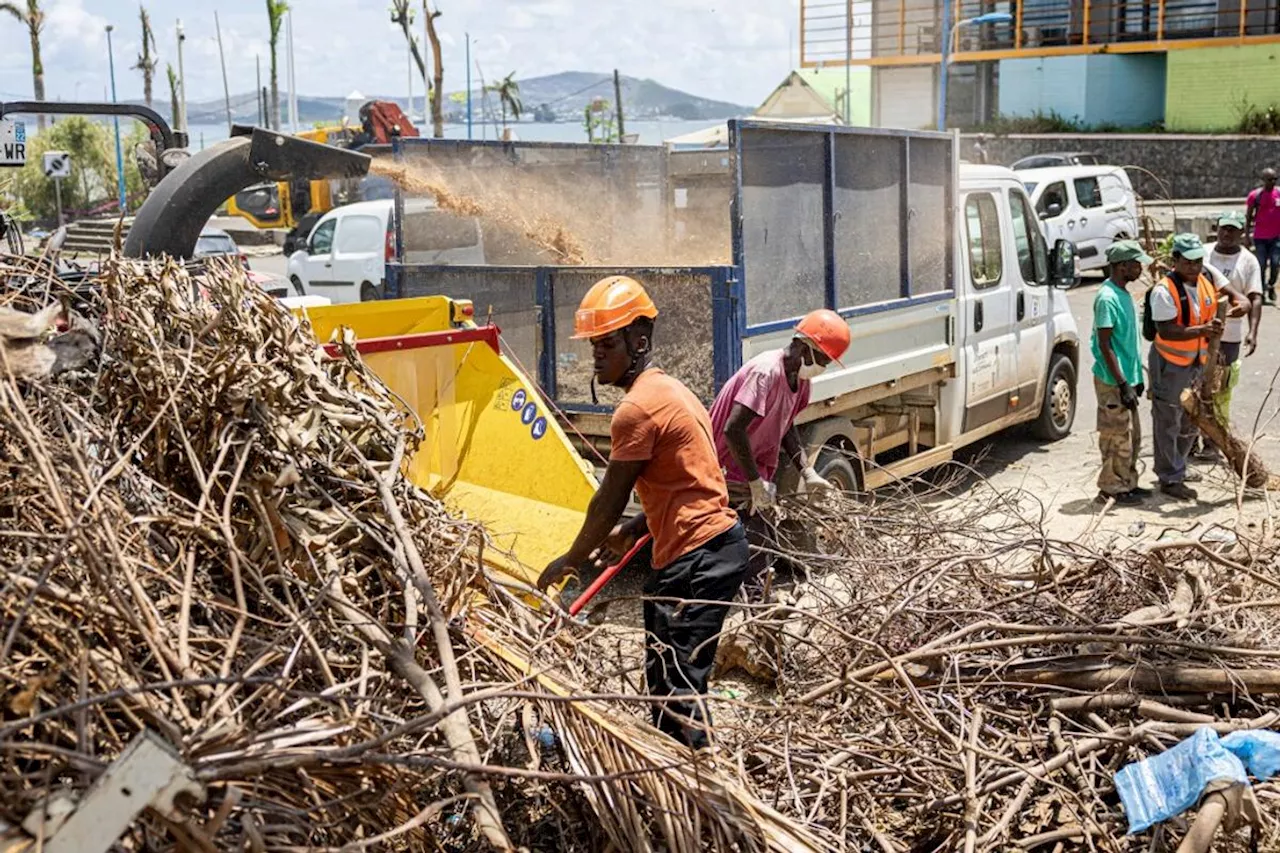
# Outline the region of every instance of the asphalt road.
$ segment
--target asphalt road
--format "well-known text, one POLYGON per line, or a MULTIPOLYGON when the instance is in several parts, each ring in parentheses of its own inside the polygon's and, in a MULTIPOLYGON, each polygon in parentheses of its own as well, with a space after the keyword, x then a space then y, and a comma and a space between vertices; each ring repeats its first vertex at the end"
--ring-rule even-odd
MULTIPOLYGON (((1083 342, 1076 419, 1071 436, 1057 443, 1044 443, 1029 436, 1025 430, 1011 430, 969 447, 959 455, 998 488, 1028 490, 1045 506, 1045 524, 1057 535, 1072 536, 1089 527, 1100 508, 1094 501, 1100 458, 1097 448, 1096 401, 1092 381, 1093 360, 1088 344, 1092 323, 1092 304, 1100 279, 1069 290, 1067 297, 1083 342)), ((1280 326, 1280 309, 1264 306, 1257 352, 1243 362, 1241 381, 1234 394, 1232 412, 1235 431, 1243 437, 1258 435, 1255 450, 1271 471, 1280 471, 1280 326)), ((1177 502, 1160 494, 1137 508, 1111 507, 1105 526, 1131 529, 1135 521, 1175 523, 1237 523, 1236 477, 1222 465, 1195 463, 1194 467, 1206 477, 1197 487, 1201 499, 1195 503, 1177 502)), ((1154 487, 1150 433, 1151 417, 1150 402, 1144 399, 1140 407, 1144 437, 1139 469, 1141 485, 1154 487)), ((1263 500, 1245 498, 1240 523, 1257 523, 1266 508, 1263 500)), ((1145 284, 1130 286, 1136 301, 1145 291, 1145 284)), ((1147 344, 1143 341, 1144 363, 1147 344)))

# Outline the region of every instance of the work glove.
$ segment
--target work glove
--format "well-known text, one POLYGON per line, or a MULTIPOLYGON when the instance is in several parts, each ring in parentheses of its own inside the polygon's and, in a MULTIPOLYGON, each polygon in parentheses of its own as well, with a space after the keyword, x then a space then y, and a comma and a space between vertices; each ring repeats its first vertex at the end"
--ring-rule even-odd
POLYGON ((750 514, 754 515, 777 506, 777 489, 774 483, 760 479, 750 481, 749 485, 751 496, 750 514))
POLYGON ((1119 392, 1123 406, 1130 410, 1136 410, 1138 406, 1138 396, 1133 387, 1123 382, 1119 387, 1119 392))
POLYGON ((799 490, 800 494, 827 492, 834 491, 835 487, 831 482, 819 475, 813 466, 808 466, 802 469, 799 490))
POLYGON ((1135 386, 1135 392, 1139 399, 1144 398, 1146 389, 1144 383, 1140 382, 1135 386))

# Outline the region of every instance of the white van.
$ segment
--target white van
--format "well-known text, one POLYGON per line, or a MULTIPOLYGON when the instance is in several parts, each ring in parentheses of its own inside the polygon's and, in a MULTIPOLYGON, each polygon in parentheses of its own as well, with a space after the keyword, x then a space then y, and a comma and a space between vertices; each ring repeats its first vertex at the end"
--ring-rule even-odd
MULTIPOLYGON (((328 212, 315 225, 302 248, 290 255, 287 272, 297 294, 327 297, 334 303, 351 303, 382 298, 385 288, 385 266, 395 255, 394 200, 385 199, 347 205, 328 212)), ((481 229, 476 218, 458 216, 439 209, 432 200, 413 199, 405 202, 405 262, 412 264, 481 264, 485 258, 481 229)))
POLYGON ((1106 267, 1105 249, 1114 240, 1136 238, 1139 234, 1139 222, 1135 195, 1128 174, 1121 167, 1086 165, 1017 170, 1017 175, 1024 184, 1041 221, 1045 237, 1051 246, 1058 239, 1070 240, 1077 246, 1080 271, 1106 267))

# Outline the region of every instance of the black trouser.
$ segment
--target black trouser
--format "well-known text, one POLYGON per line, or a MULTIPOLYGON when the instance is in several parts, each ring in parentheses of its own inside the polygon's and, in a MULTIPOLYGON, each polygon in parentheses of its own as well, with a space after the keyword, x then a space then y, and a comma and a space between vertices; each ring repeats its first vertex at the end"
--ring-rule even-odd
MULTIPOLYGON (((707 693, 708 680, 715 661, 719 635, 731 603, 745 576, 748 560, 748 543, 740 522, 702 546, 678 558, 660 571, 653 571, 645 585, 644 618, 646 637, 646 681, 649 693, 654 696, 699 697, 707 693)), ((653 705, 653 724, 676 739, 696 749, 707 745, 707 730, 711 725, 710 711, 701 700, 691 698, 653 705)))

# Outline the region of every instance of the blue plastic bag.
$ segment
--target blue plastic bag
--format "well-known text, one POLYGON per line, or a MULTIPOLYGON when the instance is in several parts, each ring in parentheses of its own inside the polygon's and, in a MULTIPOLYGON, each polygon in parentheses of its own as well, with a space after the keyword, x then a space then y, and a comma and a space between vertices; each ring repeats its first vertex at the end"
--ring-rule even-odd
POLYGON ((1241 760, 1250 774, 1259 781, 1265 781, 1280 773, 1280 733, 1267 730, 1233 732, 1221 739, 1222 746, 1241 760))
POLYGON ((1196 804, 1207 785, 1218 780, 1247 784, 1245 769, 1239 758, 1227 751, 1213 729, 1205 727, 1164 753, 1123 767, 1115 776, 1115 784, 1129 822, 1129 833, 1134 834, 1179 814, 1196 804))

